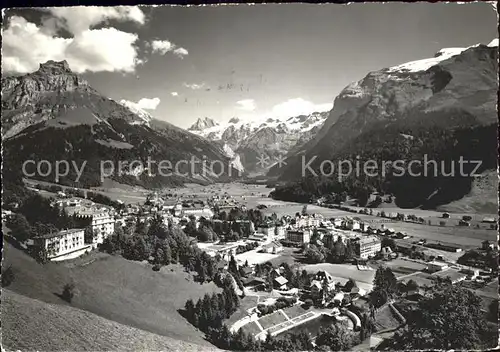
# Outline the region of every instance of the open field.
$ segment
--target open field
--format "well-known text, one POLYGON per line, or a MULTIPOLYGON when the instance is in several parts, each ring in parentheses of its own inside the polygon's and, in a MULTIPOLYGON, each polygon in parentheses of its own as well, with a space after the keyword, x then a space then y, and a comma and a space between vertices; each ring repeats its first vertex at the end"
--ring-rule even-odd
POLYGON ((281 253, 280 252, 278 257, 274 258, 270 261, 274 266, 278 266, 283 263, 287 263, 290 267, 295 267, 300 265, 298 262, 302 256, 302 254, 296 253, 294 253, 301 250, 296 248, 290 247, 284 247, 282 252, 281 253))
POLYGON ((212 346, 203 338, 203 334, 186 321, 178 311, 189 298, 196 300, 205 294, 220 290, 213 284, 199 284, 194 282, 189 274, 184 272, 180 266, 173 265, 162 268, 160 272, 153 272, 150 265, 129 261, 122 258, 94 252, 87 256, 79 258, 74 262, 39 264, 26 254, 6 243, 4 247, 4 265, 12 264, 16 277, 9 289, 17 293, 46 302, 67 305, 57 296, 67 282, 75 282, 76 292, 72 305, 114 321, 154 333, 205 346, 212 346))
MULTIPOLYGON (((416 209, 384 208, 384 212, 398 212, 406 214, 412 214, 425 219, 426 224, 419 224, 407 222, 400 222, 374 216, 352 213, 337 209, 331 209, 311 204, 307 204, 307 209, 309 213, 321 214, 326 218, 350 216, 359 218, 363 221, 372 223, 377 227, 382 224, 397 231, 405 232, 416 238, 456 244, 466 249, 472 249, 480 246, 482 241, 486 240, 495 241, 497 231, 486 229, 490 226, 479 222, 487 215, 470 213, 450 213, 450 219, 446 219, 448 226, 442 227, 437 225, 441 219, 442 211, 416 209), (471 215, 473 219, 471 227, 464 227, 454 226, 463 215, 471 215), (473 228, 476 223, 480 223, 481 229, 473 228), (433 225, 429 226, 426 221, 430 220, 433 225)), ((275 212, 278 216, 291 215, 302 211, 304 204, 274 200, 266 196, 273 190, 262 185, 249 185, 233 183, 223 187, 216 185, 204 186, 207 190, 220 189, 235 197, 235 200, 244 204, 248 207, 254 207, 260 204, 268 206, 262 213, 269 215, 275 212)), ((363 208, 350 207, 358 210, 363 208)), ((203 186, 196 186, 195 190, 203 186)), ((493 213, 488 215, 496 217, 493 213)), ((375 213, 380 210, 374 209, 375 213)))
POLYGON ((162 336, 112 321, 86 311, 66 305, 47 303, 12 292, 8 289, 4 289, 2 293, 2 340, 3 346, 6 350, 75 351, 102 351, 106 350, 123 351, 153 350, 176 351, 216 351, 215 347, 202 346, 162 336))
POLYGON ((412 280, 416 282, 420 287, 427 286, 433 286, 434 284, 434 280, 432 275, 425 273, 421 272, 417 272, 415 273, 406 275, 398 278, 398 280, 402 280, 401 281, 406 283, 410 280, 412 280))
POLYGON ((255 322, 251 322, 245 325, 241 328, 244 332, 253 336, 254 336, 262 331, 255 322))
POLYGON ((238 254, 235 257, 236 260, 245 263, 247 260, 249 265, 260 264, 267 262, 267 261, 276 260, 280 257, 280 254, 263 253, 259 253, 258 250, 253 250, 238 254))
MULTIPOLYGON (((85 190, 101 194, 106 196, 113 200, 120 200, 127 204, 143 203, 146 199, 146 195, 150 192, 143 188, 119 183, 111 180, 105 180, 102 186, 89 189, 78 188, 81 190, 86 191, 85 190)), ((47 186, 56 185, 64 189, 74 189, 74 188, 57 184, 35 180, 25 179, 25 183, 30 187, 39 184, 47 186)), ((44 196, 48 196, 55 197, 55 194, 41 189, 39 193, 44 196)))
POLYGON ((266 315, 260 318, 258 321, 264 329, 267 329, 275 325, 288 321, 288 319, 283 315, 281 311, 276 311, 276 312, 266 315))
POLYGON ((396 277, 400 277, 416 272, 424 270, 427 265, 399 258, 393 260, 380 262, 380 265, 388 267, 393 271, 396 277))
POLYGON ((287 316, 291 319, 293 319, 307 312, 308 311, 300 306, 302 305, 297 304, 291 307, 288 307, 284 309, 283 310, 287 316))

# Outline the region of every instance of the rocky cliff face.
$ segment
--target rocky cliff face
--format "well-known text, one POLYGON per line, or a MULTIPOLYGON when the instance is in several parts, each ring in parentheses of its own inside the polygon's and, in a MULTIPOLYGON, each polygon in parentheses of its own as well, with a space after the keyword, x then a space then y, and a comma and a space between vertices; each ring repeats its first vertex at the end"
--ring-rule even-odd
POLYGON ((277 158, 283 157, 291 151, 298 149, 311 138, 315 135, 325 121, 328 114, 327 112, 309 114, 283 119, 270 118, 261 120, 245 121, 235 117, 229 120, 227 124, 219 124, 212 121, 211 127, 200 128, 200 126, 209 126, 200 118, 189 130, 208 139, 219 143, 234 152, 233 157, 239 157, 237 164, 242 166, 248 172, 260 174, 267 172, 267 168, 276 162, 277 158), (259 158, 265 158, 269 163, 265 166, 259 163, 259 158))
MULTIPOLYGON (((319 133, 305 145, 303 152, 307 158, 315 156, 331 159, 343 153, 355 139, 361 139, 365 135, 383 133, 383 129, 393 125, 409 125, 422 124, 434 128, 453 128, 465 125, 484 125, 495 123, 497 119, 496 107, 498 83, 498 40, 488 45, 478 45, 468 48, 457 48, 443 49, 433 57, 371 72, 362 79, 349 85, 336 97, 333 108, 319 133), (433 116, 432 122, 428 117, 433 116)), ((279 175, 283 178, 301 178, 299 166, 301 155, 297 154, 290 156, 286 168, 271 170, 271 175, 279 175)))
POLYGON ((71 71, 66 61, 57 62, 49 61, 41 65, 38 71, 23 76, 2 78, 2 137, 7 138, 15 135, 24 129, 34 124, 52 119, 74 109, 84 109, 102 116, 104 118, 118 117, 132 121, 138 120, 138 116, 126 108, 104 97, 91 87, 86 80, 71 71))
POLYGON ((192 131, 202 131, 206 129, 211 128, 218 125, 215 121, 207 117, 203 118, 205 119, 200 118, 187 130, 192 131))
MULTIPOLYGON (((80 185, 98 185, 100 181, 100 161, 111 160, 116 166, 121 159, 124 166, 124 173, 115 172, 112 177, 119 181, 153 187, 169 184, 179 184, 185 181, 196 182, 209 182, 228 179, 229 161, 221 147, 166 122, 154 119, 150 114, 119 103, 102 95, 94 89, 82 78, 71 71, 67 63, 50 61, 41 65, 38 71, 23 76, 2 78, 2 133, 4 141, 4 160, 9 167, 19 169, 25 160, 39 160, 44 159, 54 163, 58 160, 74 161, 80 165, 86 161, 85 173, 80 181, 80 185), (138 174, 137 167, 127 167, 134 161, 146 164, 149 156, 156 163, 165 160, 171 163, 172 174, 164 177, 158 175, 158 164, 151 166, 156 169, 150 174, 144 166, 138 174), (194 156, 198 160, 206 160, 208 165, 215 160, 220 160, 226 165, 224 170, 210 170, 200 163, 195 164, 193 173, 190 165, 183 164, 175 171, 175 164, 181 160, 189 160, 194 156)), ((76 176, 73 171, 67 178, 74 181, 76 176)))
MULTIPOLYGON (((470 193, 475 175, 496 169, 498 66, 498 39, 489 45, 477 45, 467 48, 443 49, 433 57, 371 72, 362 79, 347 86, 335 100, 333 108, 319 133, 301 148, 288 156, 285 166, 272 168, 267 176, 282 182, 301 180, 310 186, 305 192, 318 192, 322 181, 335 182, 341 189, 356 190, 359 195, 376 190, 395 195, 397 206, 412 208, 417 207, 432 208, 458 200, 470 193), (357 159, 362 166, 367 159, 377 164, 374 177, 366 174, 361 165, 360 173, 353 172, 339 181, 340 161, 349 161, 354 169, 357 159), (403 174, 391 167, 381 167, 383 162, 396 162, 401 166, 403 174), (426 157, 439 163, 437 171, 431 164, 423 164, 426 157), (458 170, 458 162, 461 158, 468 163, 463 172, 458 170), (480 168, 474 169, 468 161, 480 161, 480 168), (410 165, 414 161, 421 164, 410 165)), ((288 187, 292 191, 297 183, 289 183, 288 187)))

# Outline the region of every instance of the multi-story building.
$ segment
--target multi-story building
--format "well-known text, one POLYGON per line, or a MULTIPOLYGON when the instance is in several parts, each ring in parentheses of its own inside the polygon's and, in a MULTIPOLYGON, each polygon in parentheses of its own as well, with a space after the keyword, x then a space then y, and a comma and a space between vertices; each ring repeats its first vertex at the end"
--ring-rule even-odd
POLYGON ((214 213, 211 208, 207 205, 198 206, 197 204, 193 204, 193 207, 185 207, 179 203, 174 206, 173 211, 174 216, 179 217, 185 216, 189 216, 193 215, 197 218, 202 217, 209 219, 213 219, 214 213))
POLYGON ((236 220, 232 225, 236 227, 235 231, 237 231, 243 237, 248 237, 255 233, 255 228, 254 223, 250 220, 236 220))
POLYGON ((375 256, 381 249, 381 242, 379 238, 375 236, 363 236, 365 237, 358 238, 355 242, 355 247, 356 253, 360 258, 365 259, 375 256))
POLYGON ((277 254, 283 251, 283 247, 279 242, 273 241, 273 242, 266 244, 262 246, 262 252, 274 254, 277 254))
POLYGON ((331 275, 325 271, 319 271, 315 276, 311 282, 310 290, 311 292, 311 296, 316 300, 320 299, 323 301, 331 292, 335 291, 335 283, 331 275))
POLYGON ((279 225, 277 225, 274 229, 274 231, 275 229, 274 238, 278 240, 287 238, 286 237, 286 230, 285 226, 279 225))
POLYGON ((99 244, 103 243, 104 239, 113 234, 115 227, 115 220, 113 215, 106 211, 102 211, 93 209, 88 209, 74 214, 76 218, 80 223, 80 225, 86 226, 90 226, 93 234, 93 238, 86 239, 88 243, 99 244))
POLYGON ((290 229, 287 231, 286 238, 287 241, 299 244, 303 244, 311 242, 310 241, 311 233, 310 229, 305 228, 300 230, 294 229, 290 229))
POLYGON ((254 233, 248 237, 248 240, 252 241, 263 242, 268 242, 270 239, 270 237, 262 233, 256 232, 254 233))
POLYGON ((268 237, 274 237, 275 233, 275 229, 274 225, 268 224, 262 224, 257 227, 256 231, 265 235, 268 237))
POLYGON ((310 215, 300 216, 296 217, 295 221, 296 227, 300 228, 309 227, 319 227, 321 222, 324 218, 320 215, 316 214, 312 215, 310 215))
POLYGON ((70 229, 39 236, 34 238, 33 242, 36 248, 42 249, 46 251, 48 260, 58 260, 67 259, 71 254, 75 254, 75 257, 85 252, 85 249, 90 249, 89 245, 85 243, 85 238, 84 229, 70 229))

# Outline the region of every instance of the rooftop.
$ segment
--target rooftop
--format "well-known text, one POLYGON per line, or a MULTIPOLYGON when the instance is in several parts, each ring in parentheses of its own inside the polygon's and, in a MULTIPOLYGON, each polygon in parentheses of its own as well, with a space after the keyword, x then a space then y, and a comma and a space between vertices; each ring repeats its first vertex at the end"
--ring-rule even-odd
POLYGON ((84 231, 84 229, 67 229, 69 230, 64 230, 43 235, 37 236, 34 238, 48 239, 57 237, 61 237, 65 235, 75 233, 84 231))

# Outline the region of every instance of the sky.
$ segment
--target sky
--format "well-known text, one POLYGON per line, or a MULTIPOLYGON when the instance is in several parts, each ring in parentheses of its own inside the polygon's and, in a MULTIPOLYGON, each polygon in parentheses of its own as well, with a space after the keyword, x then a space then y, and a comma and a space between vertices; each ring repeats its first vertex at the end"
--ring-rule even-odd
POLYGON ((2 32, 2 73, 7 74, 23 74, 37 70, 40 63, 50 60, 66 60, 73 71, 81 74, 98 91, 114 100, 131 102, 158 118, 186 129, 199 118, 209 117, 222 123, 234 117, 248 119, 289 117, 331 109, 335 98, 345 86, 364 77, 368 72, 419 59, 431 57, 442 48, 470 46, 479 43, 487 44, 497 37, 497 13, 490 3, 423 3, 373 3, 344 5, 334 4, 283 4, 204 6, 75 7, 35 9, 11 9, 5 11, 2 32))

